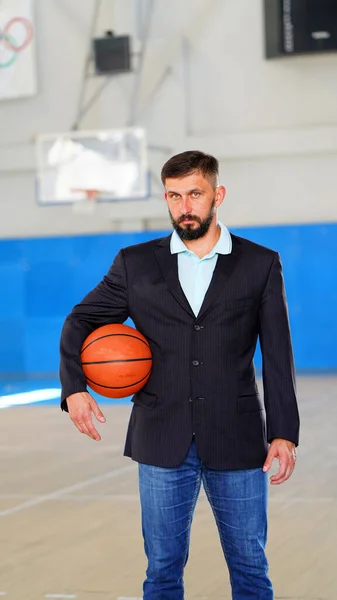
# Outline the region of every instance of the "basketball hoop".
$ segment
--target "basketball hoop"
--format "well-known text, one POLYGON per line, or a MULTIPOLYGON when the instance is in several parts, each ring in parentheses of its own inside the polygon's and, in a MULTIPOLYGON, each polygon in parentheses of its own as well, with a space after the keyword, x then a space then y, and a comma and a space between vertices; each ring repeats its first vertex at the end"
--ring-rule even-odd
POLYGON ((36 137, 36 153, 37 173, 36 197, 39 205, 67 204, 72 203, 76 212, 92 212, 97 205, 96 200, 109 202, 114 201, 142 200, 150 197, 146 134, 144 129, 136 127, 122 129, 60 132, 52 134, 41 134, 36 137))
POLYGON ((74 213, 88 214, 92 214, 95 212, 100 191, 96 189, 73 188, 70 190, 74 193, 80 193, 84 196, 73 203, 72 208, 74 213))

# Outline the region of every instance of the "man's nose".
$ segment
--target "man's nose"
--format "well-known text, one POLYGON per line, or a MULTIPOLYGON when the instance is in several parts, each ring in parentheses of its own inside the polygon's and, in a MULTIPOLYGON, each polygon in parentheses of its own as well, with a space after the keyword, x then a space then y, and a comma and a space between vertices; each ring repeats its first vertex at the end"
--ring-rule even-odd
POLYGON ((180 210, 183 215, 191 212, 191 202, 189 197, 187 196, 183 196, 181 200, 180 210))

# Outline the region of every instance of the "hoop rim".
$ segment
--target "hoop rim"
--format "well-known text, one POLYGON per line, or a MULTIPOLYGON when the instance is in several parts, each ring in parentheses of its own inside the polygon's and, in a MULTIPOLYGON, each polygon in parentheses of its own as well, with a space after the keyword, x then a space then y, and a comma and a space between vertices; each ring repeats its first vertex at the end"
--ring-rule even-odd
POLYGON ((86 199, 95 201, 98 200, 99 194, 100 194, 100 190, 88 188, 71 188, 71 192, 74 193, 85 193, 86 199))

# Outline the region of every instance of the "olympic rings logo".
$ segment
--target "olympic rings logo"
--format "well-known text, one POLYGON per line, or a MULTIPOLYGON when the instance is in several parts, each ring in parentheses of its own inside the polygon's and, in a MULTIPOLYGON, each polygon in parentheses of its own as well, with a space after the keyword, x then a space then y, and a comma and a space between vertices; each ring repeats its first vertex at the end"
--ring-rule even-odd
POLYGON ((7 68, 13 65, 13 64, 17 59, 20 53, 28 47, 33 39, 34 31, 32 23, 27 19, 23 17, 15 17, 10 20, 7 23, 0 31, 0 40, 5 50, 0 55, 0 68, 7 68), (24 39, 19 43, 16 38, 12 34, 13 26, 17 26, 18 24, 24 27, 24 39), (10 53, 9 57, 2 60, 4 54, 6 55, 10 53))

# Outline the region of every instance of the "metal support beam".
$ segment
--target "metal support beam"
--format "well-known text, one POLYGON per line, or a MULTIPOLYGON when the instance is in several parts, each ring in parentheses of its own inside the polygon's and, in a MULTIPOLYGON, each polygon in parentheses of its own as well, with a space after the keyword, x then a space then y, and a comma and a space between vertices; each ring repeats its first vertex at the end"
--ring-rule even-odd
POLYGON ((87 49, 83 68, 80 92, 78 102, 78 106, 75 120, 71 130, 78 130, 81 121, 88 110, 96 99, 100 94, 103 88, 101 90, 97 96, 97 91, 94 95, 94 101, 89 100, 84 107, 84 101, 90 64, 92 60, 92 40, 95 34, 102 4, 102 0, 95 0, 94 8, 87 43, 87 49))
POLYGON ((143 0, 136 0, 136 6, 137 26, 141 43, 141 47, 138 64, 136 69, 133 90, 130 105, 130 113, 127 125, 131 126, 135 125, 138 117, 139 96, 143 71, 144 60, 150 33, 152 17, 154 9, 154 0, 146 0, 146 10, 143 17, 142 4, 143 0))

